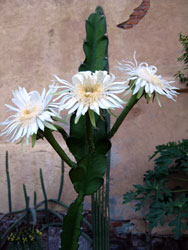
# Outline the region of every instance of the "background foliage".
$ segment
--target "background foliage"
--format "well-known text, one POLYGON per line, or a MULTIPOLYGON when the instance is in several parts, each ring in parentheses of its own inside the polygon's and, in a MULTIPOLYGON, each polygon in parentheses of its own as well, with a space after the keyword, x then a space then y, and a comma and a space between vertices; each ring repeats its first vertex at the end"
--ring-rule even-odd
MULTIPOLYGON (((182 61, 186 66, 184 70, 188 70, 188 35, 184 35, 181 33, 180 32, 179 39, 179 40, 183 47, 183 51, 182 49, 183 54, 179 57, 178 56, 178 61, 182 61)), ((183 83, 187 83, 186 86, 188 86, 188 74, 187 76, 183 73, 180 71, 179 71, 175 74, 176 78, 179 78, 180 82, 183 83)))
POLYGON ((188 216, 188 140, 184 140, 177 143, 173 142, 163 145, 156 146, 156 150, 150 159, 152 159, 157 156, 158 156, 154 161, 155 165, 153 170, 147 171, 144 175, 144 185, 133 185, 136 190, 125 193, 123 197, 123 205, 132 201, 136 201, 136 211, 147 207, 145 217, 149 224, 149 228, 151 229, 155 227, 160 223, 162 227, 165 223, 165 220, 167 216, 170 221, 168 225, 172 227, 172 231, 177 239, 181 235, 183 230, 188 230, 187 222, 188 216))

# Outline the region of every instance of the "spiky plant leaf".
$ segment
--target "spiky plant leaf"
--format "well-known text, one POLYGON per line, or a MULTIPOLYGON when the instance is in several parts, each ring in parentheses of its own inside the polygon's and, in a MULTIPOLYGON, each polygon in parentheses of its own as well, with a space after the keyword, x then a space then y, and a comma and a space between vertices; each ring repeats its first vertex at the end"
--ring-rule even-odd
POLYGON ((97 7, 95 13, 91 14, 86 22, 86 39, 83 46, 85 57, 84 63, 80 65, 79 70, 80 71, 85 71, 89 70, 90 71, 95 72, 95 70, 104 70, 108 71, 108 57, 107 53, 108 43, 108 39, 106 35, 106 20, 103 11, 101 7, 97 7))
POLYGON ((78 244, 78 240, 81 233, 81 228, 80 230, 82 218, 83 202, 84 198, 83 195, 79 195, 75 201, 69 207, 67 215, 64 217, 62 231, 63 229, 61 240, 61 250, 77 250, 79 246, 78 244))

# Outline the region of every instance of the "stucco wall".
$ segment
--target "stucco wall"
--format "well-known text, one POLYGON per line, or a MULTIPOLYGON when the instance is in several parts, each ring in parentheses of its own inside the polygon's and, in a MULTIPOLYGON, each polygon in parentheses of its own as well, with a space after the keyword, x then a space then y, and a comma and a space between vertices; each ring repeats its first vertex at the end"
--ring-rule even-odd
MULTIPOLYGON (((178 34, 182 32, 187 35, 188 19, 187 13, 188 5, 188 0, 151 0, 151 6, 144 18, 135 26, 128 30, 117 28, 118 24, 127 20, 134 9, 141 4, 142 0, 100 0, 81 0, 39 0, 8 0, 0 2, 0 33, 1 37, 0 50, 1 59, 0 76, 0 120, 3 121, 7 115, 4 103, 10 103, 12 96, 11 90, 23 85, 30 91, 34 89, 41 91, 43 87, 48 87, 54 73, 67 80, 71 80, 72 75, 76 73, 79 65, 84 59, 82 48, 82 43, 85 37, 85 21, 90 13, 94 11, 97 5, 101 5, 104 9, 107 20, 107 25, 109 40, 109 55, 110 71, 120 77, 120 73, 115 67, 121 59, 132 60, 133 51, 137 50, 137 58, 139 62, 144 61, 157 66, 161 75, 168 79, 172 79, 177 70, 184 68, 177 60, 182 48, 178 40, 178 34)), ((117 219, 131 219, 140 218, 141 214, 135 214, 131 207, 121 205, 122 194, 131 189, 133 184, 142 182, 142 177, 145 171, 152 167, 152 162, 148 162, 148 156, 152 154, 156 145, 188 137, 188 118, 187 113, 188 95, 185 93, 178 95, 176 103, 161 97, 163 108, 159 108, 156 103, 147 105, 144 99, 139 102, 128 116, 125 122, 113 139, 111 179, 111 217, 117 219)), ((31 199, 34 191, 38 192, 38 200, 43 199, 39 181, 39 168, 43 169, 46 189, 49 197, 54 197, 58 191, 57 181, 60 177, 60 159, 45 141, 39 141, 33 150, 30 146, 25 146, 22 152, 20 145, 11 145, 5 142, 5 138, 0 137, 0 169, 1 173, 0 190, 0 212, 7 212, 7 194, 4 164, 5 151, 9 150, 10 160, 10 172, 12 184, 13 209, 23 208, 24 198, 22 190, 22 183, 26 184, 31 199)), ((73 200, 74 192, 66 175, 65 184, 63 195, 63 201, 69 204, 73 200)), ((182 86, 176 81, 177 86, 182 86)))

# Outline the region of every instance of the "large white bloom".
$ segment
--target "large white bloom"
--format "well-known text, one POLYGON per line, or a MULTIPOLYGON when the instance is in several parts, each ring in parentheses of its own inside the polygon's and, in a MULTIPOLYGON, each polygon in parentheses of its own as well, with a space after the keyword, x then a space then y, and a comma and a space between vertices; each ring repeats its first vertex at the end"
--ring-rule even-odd
POLYGON ((59 96, 55 100, 60 99, 59 105, 60 107, 60 111, 64 109, 69 109, 68 114, 70 114, 76 111, 76 116, 75 123, 79 120, 80 116, 85 114, 89 110, 96 112, 99 116, 100 112, 100 109, 107 109, 122 108, 122 104, 125 103, 115 94, 122 93, 126 88, 124 82, 114 82, 115 76, 107 73, 107 71, 95 71, 95 73, 88 71, 84 71, 76 74, 72 77, 72 83, 66 82, 68 81, 63 80, 56 76, 55 77, 58 82, 62 83, 62 85, 54 88, 64 89, 59 92, 59 96))
POLYGON ((46 94, 45 88, 40 95, 38 91, 33 91, 28 93, 25 88, 19 87, 18 90, 13 91, 13 96, 12 101, 15 105, 15 107, 11 106, 12 105, 4 104, 10 109, 7 111, 14 111, 15 113, 7 118, 5 121, 0 123, 0 125, 6 126, 5 127, 0 134, 0 136, 5 135, 10 137, 8 141, 12 141, 13 142, 19 139, 27 138, 25 139, 28 144, 29 137, 37 133, 38 129, 44 130, 44 127, 49 125, 48 121, 49 122, 54 122, 51 118, 52 116, 56 116, 56 113, 50 105, 50 102, 53 96, 54 90, 50 89, 46 94))
POLYGON ((175 100, 174 98, 178 93, 175 91, 176 87, 170 85, 175 81, 168 81, 164 79, 163 79, 161 75, 157 75, 157 67, 155 66, 149 66, 146 62, 142 62, 138 65, 136 58, 136 52, 134 52, 134 59, 135 63, 129 62, 131 61, 124 61, 124 64, 120 64, 119 69, 127 75, 127 81, 128 81, 132 80, 130 86, 133 91, 133 95, 137 93, 141 90, 144 90, 146 94, 150 97, 151 97, 153 93, 158 94, 164 95, 173 100, 175 100))

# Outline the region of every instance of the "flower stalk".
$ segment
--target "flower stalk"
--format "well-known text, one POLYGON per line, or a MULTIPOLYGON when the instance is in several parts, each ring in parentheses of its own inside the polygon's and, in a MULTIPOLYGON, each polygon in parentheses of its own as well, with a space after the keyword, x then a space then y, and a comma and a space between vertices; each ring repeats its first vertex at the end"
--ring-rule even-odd
POLYGON ((54 126, 60 134, 61 134, 65 141, 67 140, 68 136, 68 135, 64 129, 62 129, 64 128, 56 124, 53 124, 54 126))
POLYGON ((89 151, 92 152, 94 151, 95 147, 93 139, 94 129, 92 124, 91 123, 89 113, 88 111, 86 114, 86 122, 87 136, 89 148, 89 151))
POLYGON ((112 128, 108 134, 108 138, 112 138, 119 128, 127 115, 129 112, 133 107, 139 100, 143 96, 141 96, 138 100, 137 95, 132 95, 125 107, 119 116, 116 120, 112 128))
POLYGON ((54 149, 61 158, 63 160, 72 168, 74 168, 78 165, 70 159, 65 152, 58 143, 52 133, 50 129, 46 128, 45 128, 44 132, 44 136, 49 143, 54 149))

